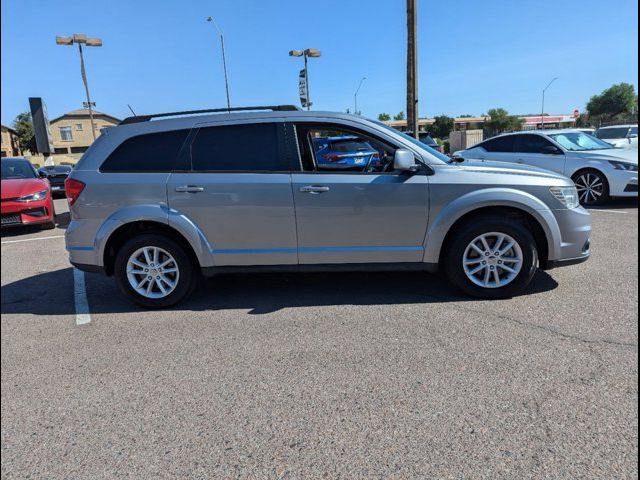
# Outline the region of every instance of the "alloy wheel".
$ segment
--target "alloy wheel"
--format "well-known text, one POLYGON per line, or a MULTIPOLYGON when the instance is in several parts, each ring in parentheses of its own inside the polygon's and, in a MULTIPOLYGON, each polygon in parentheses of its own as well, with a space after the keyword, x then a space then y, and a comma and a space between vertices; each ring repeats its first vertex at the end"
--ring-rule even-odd
POLYGON ((176 261, 171 254, 162 248, 151 246, 147 246, 136 250, 128 259, 126 268, 127 278, 132 288, 139 294, 144 297, 154 299, 164 298, 173 292, 178 284, 179 278, 179 269, 176 261))
POLYGON ((587 172, 582 174, 575 180, 575 184, 578 191, 579 199, 582 204, 588 205, 597 203, 602 197, 605 191, 605 186, 603 181, 597 174, 587 172))
POLYGON ((498 232, 493 232, 480 235, 470 242, 463 255, 463 268, 467 278, 477 285, 484 288, 499 288, 507 285, 514 281, 522 269, 524 258, 521 247, 514 238, 506 234, 498 232))

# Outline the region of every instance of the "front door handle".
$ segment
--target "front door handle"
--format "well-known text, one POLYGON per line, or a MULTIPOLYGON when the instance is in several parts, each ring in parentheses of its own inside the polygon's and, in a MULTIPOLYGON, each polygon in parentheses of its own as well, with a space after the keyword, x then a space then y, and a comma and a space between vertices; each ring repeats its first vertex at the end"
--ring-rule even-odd
POLYGON ((304 193, 317 194, 327 192, 331 189, 329 187, 325 186, 311 185, 306 186, 300 187, 299 191, 304 193))
POLYGON ((179 186, 175 188, 176 193, 177 192, 194 193, 202 192, 204 191, 204 187, 200 186, 191 185, 188 185, 184 186, 179 186))

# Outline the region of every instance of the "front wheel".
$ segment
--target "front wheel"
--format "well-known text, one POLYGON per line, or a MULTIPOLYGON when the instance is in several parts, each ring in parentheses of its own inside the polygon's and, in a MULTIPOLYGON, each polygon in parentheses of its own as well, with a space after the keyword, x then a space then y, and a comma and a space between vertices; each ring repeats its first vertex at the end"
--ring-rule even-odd
POLYGON ((572 178, 577 188, 580 203, 585 206, 594 206, 601 205, 607 201, 609 197, 609 184, 604 174, 596 170, 587 170, 576 173, 572 178))
POLYGON ((482 217, 473 220, 456 232, 445 259, 445 271, 451 282, 465 293, 479 298, 507 298, 518 294, 528 286, 537 270, 538 254, 535 240, 527 227, 515 219, 511 220, 498 217, 482 217))
POLYGON ((196 282, 195 267, 191 259, 182 246, 166 236, 155 234, 144 234, 135 237, 128 241, 120 250, 115 260, 114 271, 116 281, 120 289, 129 297, 137 303, 148 308, 164 308, 174 305, 182 300, 193 288, 196 282))

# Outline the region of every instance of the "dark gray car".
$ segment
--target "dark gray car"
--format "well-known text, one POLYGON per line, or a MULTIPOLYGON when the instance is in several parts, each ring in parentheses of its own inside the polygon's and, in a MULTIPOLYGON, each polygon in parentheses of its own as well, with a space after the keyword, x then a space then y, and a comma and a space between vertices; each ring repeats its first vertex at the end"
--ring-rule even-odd
POLYGON ((558 174, 519 168, 460 165, 417 141, 377 121, 340 113, 308 112, 281 106, 249 111, 200 115, 176 115, 172 118, 132 117, 102 134, 81 159, 66 182, 72 218, 65 235, 71 262, 80 269, 114 275, 122 291, 147 307, 164 307, 180 301, 194 286, 198 275, 230 271, 364 269, 414 269, 435 272, 442 269, 454 285, 469 294, 487 298, 509 297, 523 291, 539 267, 545 269, 581 262, 590 257, 590 214, 579 206, 576 189, 570 179, 558 174), (364 165, 360 171, 325 170, 316 158, 313 139, 335 134, 355 136, 378 150, 380 163, 364 165))

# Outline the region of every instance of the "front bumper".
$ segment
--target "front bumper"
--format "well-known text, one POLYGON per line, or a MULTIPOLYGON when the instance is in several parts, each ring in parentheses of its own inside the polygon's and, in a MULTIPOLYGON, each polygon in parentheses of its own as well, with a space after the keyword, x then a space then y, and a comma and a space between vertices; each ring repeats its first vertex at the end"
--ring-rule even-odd
POLYGON ((609 179, 610 195, 613 197, 638 197, 638 172, 622 171, 617 170, 609 175, 609 179))
POLYGON ((47 223, 53 220, 54 213, 52 199, 49 197, 43 200, 29 202, 3 201, 0 208, 1 218, 1 226, 4 227, 47 223))
POLYGON ((561 209, 552 211, 558 225, 561 237, 560 241, 560 245, 556 245, 555 253, 548 258, 546 264, 540 266, 544 269, 550 269, 565 266, 573 265, 584 262, 590 257, 591 241, 591 216, 589 212, 582 207, 572 209, 561 209))

